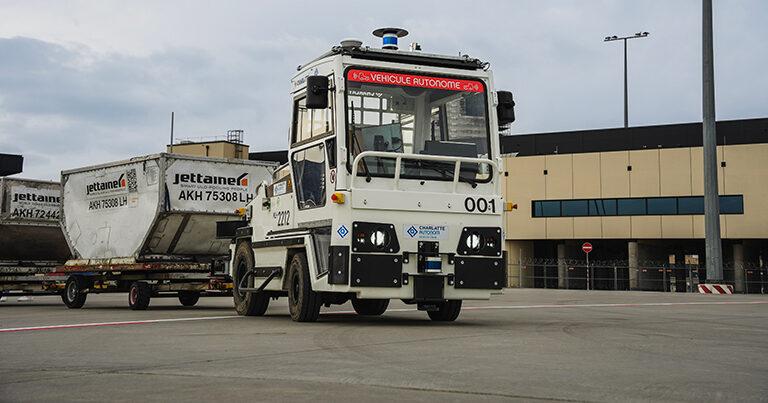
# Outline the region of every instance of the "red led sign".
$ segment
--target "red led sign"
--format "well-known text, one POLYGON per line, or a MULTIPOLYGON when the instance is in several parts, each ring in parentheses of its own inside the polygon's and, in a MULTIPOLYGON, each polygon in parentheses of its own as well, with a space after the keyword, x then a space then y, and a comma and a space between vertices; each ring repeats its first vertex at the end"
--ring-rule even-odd
POLYGON ((380 84, 435 89, 455 91, 474 92, 484 92, 484 87, 482 83, 478 81, 459 79, 416 75, 364 70, 350 69, 347 73, 347 80, 355 82, 371 83, 380 84))

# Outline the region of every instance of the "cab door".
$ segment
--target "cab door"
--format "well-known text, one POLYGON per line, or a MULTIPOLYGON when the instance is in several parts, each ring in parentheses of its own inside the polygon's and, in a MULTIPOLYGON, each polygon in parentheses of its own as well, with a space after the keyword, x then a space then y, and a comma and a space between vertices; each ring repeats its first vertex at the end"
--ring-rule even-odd
POLYGON ((307 109, 304 96, 297 97, 294 102, 294 120, 291 149, 289 157, 294 194, 295 210, 294 229, 309 231, 312 235, 317 265, 317 276, 321 275, 327 271, 327 256, 332 224, 329 199, 335 185, 335 143, 333 104, 332 92, 329 96, 328 108, 322 109, 307 109))

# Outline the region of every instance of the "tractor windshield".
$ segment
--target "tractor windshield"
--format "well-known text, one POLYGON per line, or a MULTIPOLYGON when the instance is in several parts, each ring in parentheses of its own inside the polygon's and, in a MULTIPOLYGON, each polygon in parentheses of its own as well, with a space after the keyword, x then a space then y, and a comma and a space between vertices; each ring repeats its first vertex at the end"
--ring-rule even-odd
MULTIPOLYGON (((349 152, 353 156, 364 151, 379 151, 395 153, 456 157, 491 158, 487 111, 486 87, 481 80, 460 78, 431 76, 350 68, 347 72, 346 96, 349 152)), ((454 164, 450 162, 437 161, 409 160, 405 155, 403 177, 452 180, 454 164)), ((394 172, 394 158, 369 157, 360 162, 366 166, 358 170, 362 175, 379 176, 392 176, 394 172)), ((466 167, 462 164, 462 177, 468 176, 471 181, 483 181, 489 179, 488 164, 468 164, 476 167, 466 167)))

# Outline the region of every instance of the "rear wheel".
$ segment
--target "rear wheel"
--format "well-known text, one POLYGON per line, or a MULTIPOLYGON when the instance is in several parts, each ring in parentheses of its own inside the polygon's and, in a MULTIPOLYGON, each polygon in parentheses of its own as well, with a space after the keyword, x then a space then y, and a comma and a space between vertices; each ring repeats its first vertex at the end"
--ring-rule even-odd
POLYGON ((449 300, 438 304, 438 310, 434 311, 428 311, 427 313, 431 320, 436 321, 445 321, 443 322, 455 321, 459 315, 461 310, 462 302, 461 300, 449 300))
POLYGON ((79 309, 85 304, 87 297, 86 289, 88 289, 87 280, 81 276, 71 276, 66 280, 65 289, 61 296, 64 303, 69 309, 79 309))
POLYGON ((293 257, 288 270, 289 302, 289 308, 292 320, 299 322, 312 322, 318 319, 322 301, 321 295, 313 291, 311 287, 309 272, 305 253, 297 253, 293 257))
MULTIPOLYGON (((260 316, 264 315, 269 305, 269 297, 263 292, 259 293, 239 292, 239 285, 242 278, 250 269, 254 267, 254 260, 251 248, 248 242, 241 242, 236 249, 234 262, 233 279, 234 287, 233 296, 234 306, 237 313, 242 316, 260 316)), ((249 288, 253 288, 254 282, 253 275, 244 284, 249 288)))
POLYGON ((377 316, 381 315, 385 312, 387 308, 389 303, 389 299, 361 299, 353 298, 352 303, 353 307, 356 313, 360 315, 373 316, 377 316))
POLYGON ((146 310, 150 304, 151 296, 151 287, 148 283, 141 281, 135 281, 131 286, 128 293, 129 299, 129 307, 133 310, 146 310))
POLYGON ((199 300, 200 296, 200 292, 194 291, 180 291, 178 296, 180 303, 184 306, 194 306, 199 300))

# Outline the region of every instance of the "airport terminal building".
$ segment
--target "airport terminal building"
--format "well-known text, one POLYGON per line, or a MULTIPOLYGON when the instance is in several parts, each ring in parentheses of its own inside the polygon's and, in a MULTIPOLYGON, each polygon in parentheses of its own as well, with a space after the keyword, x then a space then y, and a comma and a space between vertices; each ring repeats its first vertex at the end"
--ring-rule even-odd
MULTIPOLYGON (((506 249, 508 256, 508 286, 515 287, 621 289, 669 291, 674 288, 690 291, 696 274, 704 281, 704 244, 702 127, 700 123, 502 136, 501 143, 505 166, 503 189, 506 201, 517 204, 517 208, 506 213, 506 249), (593 245, 588 267, 581 247, 585 241, 593 245)), ((725 279, 738 292, 768 292, 768 118, 717 122, 719 186, 725 279)), ((175 144, 174 152, 241 158, 233 152, 238 144, 214 144, 175 144)), ((250 159, 284 163, 288 161, 286 150, 249 153, 250 159)))
MULTIPOLYGON (((691 279, 691 273, 672 269, 704 266, 703 168, 700 123, 504 136, 501 149, 505 155, 505 198, 518 208, 507 213, 506 230, 510 287, 585 288, 667 290, 691 279), (583 267, 586 256, 582 249, 584 241, 594 245, 589 257, 593 267, 588 275, 583 267)), ((768 257, 768 118, 717 122, 719 186, 725 279, 738 292, 765 292, 768 257)))

